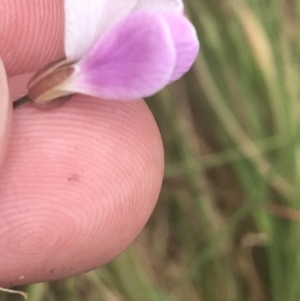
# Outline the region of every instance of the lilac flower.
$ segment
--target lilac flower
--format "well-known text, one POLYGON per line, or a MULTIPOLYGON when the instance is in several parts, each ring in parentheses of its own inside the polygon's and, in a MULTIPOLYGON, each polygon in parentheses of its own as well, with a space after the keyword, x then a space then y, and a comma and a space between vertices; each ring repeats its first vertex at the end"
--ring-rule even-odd
POLYGON ((80 93, 111 100, 128 101, 152 95, 168 84, 180 78, 192 65, 199 51, 199 44, 194 27, 183 14, 183 4, 181 0, 65 0, 65 49, 66 59, 47 67, 36 75, 29 84, 29 96, 37 105, 44 105, 55 99, 63 98, 74 93, 80 93))

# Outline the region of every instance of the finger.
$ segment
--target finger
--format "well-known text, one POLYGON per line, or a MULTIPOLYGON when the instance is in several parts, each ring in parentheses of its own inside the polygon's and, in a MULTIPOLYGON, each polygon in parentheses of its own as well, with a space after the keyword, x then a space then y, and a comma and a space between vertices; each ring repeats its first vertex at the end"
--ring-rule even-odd
POLYGON ((1 168, 6 152, 6 148, 7 146, 11 123, 12 113, 12 107, 9 92, 5 68, 0 58, 0 168, 1 168))
POLYGON ((27 94, 28 92, 28 84, 29 80, 33 77, 35 73, 34 72, 30 72, 30 73, 21 74, 21 75, 12 76, 8 78, 8 82, 10 94, 12 101, 14 101, 21 98, 27 94))
POLYGON ((8 76, 16 75, 40 69, 48 63, 56 60, 64 56, 63 46, 64 28, 64 19, 63 0, 13 0, 0 0, 0 56, 3 60, 8 72, 8 76))
POLYGON ((62 107, 48 111, 40 111, 28 106, 18 108, 14 113, 14 126, 7 158, 0 174, 0 286, 10 286, 56 279, 78 274, 96 268, 117 255, 128 246, 140 231, 148 219, 156 203, 161 185, 163 169, 163 155, 162 146, 158 130, 151 114, 145 104, 141 101, 127 103, 103 101, 81 96, 76 96, 62 107))

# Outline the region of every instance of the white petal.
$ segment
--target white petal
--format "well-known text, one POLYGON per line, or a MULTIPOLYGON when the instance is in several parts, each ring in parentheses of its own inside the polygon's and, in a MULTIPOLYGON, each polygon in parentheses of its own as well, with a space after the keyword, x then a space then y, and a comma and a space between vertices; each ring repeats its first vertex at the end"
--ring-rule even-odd
POLYGON ((150 12, 168 12, 179 13, 183 13, 184 7, 182 0, 138 0, 134 10, 144 10, 150 12))
POLYGON ((69 61, 76 61, 83 57, 93 45, 101 36, 105 32, 118 21, 129 13, 134 7, 138 0, 65 0, 65 52, 66 56, 69 61))
POLYGON ((8 137, 9 135, 11 122, 12 112, 12 103, 10 100, 9 94, 8 85, 5 69, 1 59, 0 60, 0 167, 2 163, 5 155, 5 154, 8 141, 8 137))

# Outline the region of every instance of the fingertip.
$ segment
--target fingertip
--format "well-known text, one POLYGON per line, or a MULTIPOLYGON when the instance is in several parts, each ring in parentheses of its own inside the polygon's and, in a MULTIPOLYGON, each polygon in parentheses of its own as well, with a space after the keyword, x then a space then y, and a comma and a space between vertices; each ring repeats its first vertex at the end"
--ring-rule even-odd
POLYGON ((0 55, 3 59, 5 65, 9 76, 16 75, 28 72, 39 70, 48 63, 57 60, 64 56, 63 42, 64 30, 64 19, 63 0, 13 0, 2 0, 0 3, 0 10, 1 14, 0 23, 0 55))
POLYGON ((40 111, 28 106, 16 109, 12 137, 9 147, 9 155, 0 174, 0 245, 5 247, 0 257, 0 285, 5 286, 57 279, 81 273, 96 268, 119 254, 134 240, 149 218, 157 201, 162 181, 164 161, 162 143, 157 126, 151 113, 144 102, 140 101, 128 103, 103 101, 98 99, 82 96, 76 96, 62 107, 48 111, 40 111))
POLYGON ((31 72, 29 73, 22 74, 20 75, 12 76, 8 78, 8 83, 10 94, 11 100, 14 101, 19 99, 28 94, 28 83, 33 76, 34 76, 35 72, 31 72))
POLYGON ((3 162, 6 152, 10 130, 11 125, 12 105, 10 98, 6 73, 4 66, 0 57, 0 169, 3 162))

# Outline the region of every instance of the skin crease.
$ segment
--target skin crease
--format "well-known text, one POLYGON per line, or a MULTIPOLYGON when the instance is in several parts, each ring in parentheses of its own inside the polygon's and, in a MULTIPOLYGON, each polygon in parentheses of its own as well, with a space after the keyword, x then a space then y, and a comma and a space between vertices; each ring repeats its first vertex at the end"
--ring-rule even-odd
MULTIPOLYGON (((82 273, 100 266, 121 253, 134 239, 144 226, 152 212, 157 200, 162 182, 163 168, 163 147, 157 126, 149 110, 142 100, 126 103, 105 101, 84 96, 76 96, 63 106, 52 110, 40 111, 27 104, 14 111, 12 132, 9 143, 6 159, 0 171, 0 286, 7 287, 23 284, 58 279, 82 273)), ((10 76, 17 76, 9 87, 14 89, 13 95, 19 95, 25 92, 27 73, 34 71, 63 56, 63 0, 1 0, 0 5, 0 54, 10 76)))

